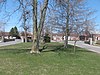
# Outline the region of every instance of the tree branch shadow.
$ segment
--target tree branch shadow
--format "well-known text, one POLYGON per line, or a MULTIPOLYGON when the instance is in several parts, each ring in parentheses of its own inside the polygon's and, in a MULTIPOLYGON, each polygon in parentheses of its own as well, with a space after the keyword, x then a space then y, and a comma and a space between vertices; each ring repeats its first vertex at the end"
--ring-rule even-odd
MULTIPOLYGON (((44 53, 47 52, 55 52, 59 54, 62 52, 71 53, 75 52, 74 51, 74 47, 72 45, 68 45, 68 48, 64 48, 64 46, 62 45, 51 45, 47 46, 43 46, 43 47, 39 49, 39 51, 44 53)), ((4 52, 16 54, 21 53, 29 53, 31 50, 31 48, 0 48, 0 52, 4 52)), ((88 50, 87 50, 83 48, 77 47, 76 45, 76 51, 77 53, 82 52, 93 52, 88 50)))
POLYGON ((26 53, 30 51, 32 49, 28 49, 20 48, 22 49, 14 48, 16 49, 9 48, 7 49, 0 49, 0 52, 12 53, 15 54, 22 53, 26 53))

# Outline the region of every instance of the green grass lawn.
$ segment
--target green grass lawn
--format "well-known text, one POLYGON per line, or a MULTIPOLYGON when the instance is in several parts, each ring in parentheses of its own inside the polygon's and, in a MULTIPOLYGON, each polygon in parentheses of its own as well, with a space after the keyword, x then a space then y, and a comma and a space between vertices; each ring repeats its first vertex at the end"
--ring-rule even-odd
POLYGON ((76 48, 76 53, 73 53, 73 46, 70 46, 70 44, 68 49, 63 49, 61 43, 53 43, 47 44, 47 49, 46 49, 40 54, 31 54, 29 53, 31 49, 32 43, 22 43, 20 44, 14 45, 12 46, 0 47, 0 75, 100 75, 100 54, 95 53, 85 50, 86 49, 76 48))

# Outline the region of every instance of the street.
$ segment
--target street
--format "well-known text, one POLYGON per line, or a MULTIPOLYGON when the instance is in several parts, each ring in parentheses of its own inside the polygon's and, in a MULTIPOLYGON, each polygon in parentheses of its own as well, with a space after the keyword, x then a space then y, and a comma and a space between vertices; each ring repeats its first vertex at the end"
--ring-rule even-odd
POLYGON ((14 41, 4 42, 0 42, 0 48, 2 46, 6 46, 16 44, 21 43, 21 40, 18 39, 14 41))
MULTIPOLYGON (((98 53, 100 53, 100 47, 99 46, 95 46, 87 44, 86 44, 82 41, 77 41, 76 46, 87 49, 87 50, 92 51, 98 53)), ((72 45, 74 45, 74 41, 69 41, 68 43, 72 45)))

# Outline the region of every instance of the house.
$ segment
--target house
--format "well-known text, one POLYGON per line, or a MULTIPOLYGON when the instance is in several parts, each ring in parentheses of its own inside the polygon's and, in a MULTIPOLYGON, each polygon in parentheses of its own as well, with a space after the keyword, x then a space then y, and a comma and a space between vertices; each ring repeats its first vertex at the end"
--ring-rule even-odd
POLYGON ((95 40, 100 40, 100 34, 92 34, 94 40, 97 39, 95 40))
POLYGON ((98 40, 100 40, 100 34, 95 34, 85 35, 86 34, 80 36, 80 40, 85 41, 90 39, 88 38, 92 38, 93 41, 98 40))
MULTIPOLYGON (((58 42, 64 41, 65 39, 65 38, 64 34, 58 33, 53 33, 52 36, 53 39, 51 40, 58 42)), ((77 34, 72 33, 68 36, 68 40, 79 40, 79 38, 77 34)))
POLYGON ((3 39, 8 39, 10 35, 9 36, 9 32, 0 32, 0 42, 3 42, 5 40, 3 39))
POLYGON ((52 40, 58 42, 60 42, 64 40, 64 35, 60 33, 59 34, 57 33, 53 33, 52 36, 52 40))
MULTIPOLYGON (((98 40, 100 40, 100 34, 83 34, 79 36, 77 35, 79 34, 72 33, 68 36, 68 40, 73 40, 71 41, 77 40, 86 41, 90 39, 91 37, 93 41, 98 40)), ((53 33, 52 36, 52 40, 58 42, 66 40, 65 39, 65 38, 64 34, 58 33, 53 33)))
POLYGON ((10 34, 9 36, 9 32, 0 32, 0 37, 4 36, 5 38, 9 38, 10 34))
POLYGON ((79 36, 78 35, 74 33, 70 33, 69 37, 68 35, 68 40, 74 41, 75 40, 80 40, 79 36))
POLYGON ((10 32, 0 32, 0 42, 1 42, 14 41, 15 39, 15 37, 11 37, 9 33, 10 32))
MULTIPOLYGON (((32 41, 33 34, 28 32, 27 33, 27 41, 30 42, 32 41)), ((20 35, 22 42, 25 42, 25 36, 24 32, 21 32, 20 35)))

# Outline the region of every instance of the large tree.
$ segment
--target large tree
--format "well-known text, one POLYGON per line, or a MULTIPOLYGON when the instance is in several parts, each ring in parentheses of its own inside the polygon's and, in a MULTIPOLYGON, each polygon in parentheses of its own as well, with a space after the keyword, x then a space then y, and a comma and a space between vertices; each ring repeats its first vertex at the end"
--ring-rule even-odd
POLYGON ((13 28, 11 28, 10 32, 9 32, 12 37, 20 38, 19 37, 19 33, 17 27, 16 26, 13 28))
POLYGON ((57 12, 58 14, 59 15, 57 20, 60 20, 56 22, 58 23, 57 24, 60 26, 58 28, 64 29, 62 31, 64 32, 65 38, 64 47, 67 48, 68 42, 68 38, 71 27, 70 28, 72 21, 73 16, 74 18, 73 13, 73 9, 75 9, 76 8, 75 3, 75 1, 77 2, 78 4, 78 0, 77 0, 71 1, 73 0, 55 0, 56 2, 56 6, 59 8, 55 10, 59 12, 57 12))
POLYGON ((31 18, 31 10, 28 8, 31 7, 31 3, 30 0, 26 1, 27 0, 18 0, 19 4, 21 5, 21 9, 22 15, 21 14, 22 24, 21 26, 24 30, 25 42, 27 42, 27 32, 30 28, 30 25, 29 25, 31 18))
MULTIPOLYGON (((24 27, 26 24, 26 17, 27 13, 26 15, 26 9, 32 11, 32 12, 33 16, 32 14, 33 19, 32 17, 33 22, 32 20, 33 24, 33 36, 34 34, 33 39, 33 44, 32 49, 30 53, 39 53, 39 41, 43 27, 45 19, 46 13, 47 8, 49 0, 40 0, 42 1, 38 0, 16 0, 17 3, 18 1, 18 5, 16 6, 19 6, 15 9, 14 10, 13 12, 7 15, 8 17, 9 15, 9 17, 17 11, 21 11, 22 12, 23 10, 23 14, 21 16, 25 17, 23 18, 24 22, 24 27), (32 10, 31 9, 32 7, 32 10)), ((1 4, 2 2, 2 4, 8 0, 2 0, 1 4)), ((26 29, 25 27, 25 31, 26 33, 26 29)), ((21 18, 22 20, 22 17, 21 18)))
POLYGON ((38 11, 38 0, 33 0, 33 46, 32 46, 32 49, 30 53, 39 53, 39 40, 40 40, 41 34, 44 25, 45 17, 46 16, 46 10, 47 10, 48 2, 49 0, 44 0, 44 2, 40 12, 41 15, 40 15, 40 18, 38 18, 38 16, 37 16, 38 13, 37 11, 38 11), (39 19, 39 23, 38 23, 38 20, 37 19, 39 19), (38 24, 39 24, 39 25, 38 24))
MULTIPOLYGON (((56 6, 54 7, 58 7, 53 9, 55 10, 57 14, 55 18, 55 23, 57 24, 60 31, 64 32, 65 36, 65 40, 64 47, 67 48, 68 42, 68 37, 70 34, 71 33, 75 33, 79 35, 80 34, 87 28, 90 29, 94 27, 93 22, 95 21, 90 20, 94 17, 91 18, 91 14, 92 16, 94 12, 85 6, 85 0, 56 0, 56 6)), ((51 16, 52 18, 52 15, 51 16)))

